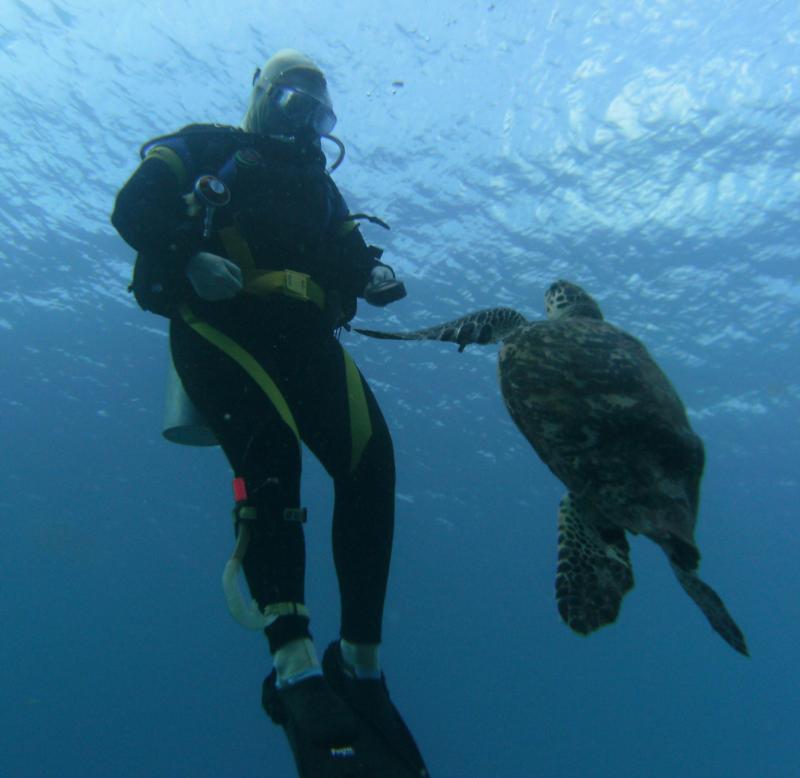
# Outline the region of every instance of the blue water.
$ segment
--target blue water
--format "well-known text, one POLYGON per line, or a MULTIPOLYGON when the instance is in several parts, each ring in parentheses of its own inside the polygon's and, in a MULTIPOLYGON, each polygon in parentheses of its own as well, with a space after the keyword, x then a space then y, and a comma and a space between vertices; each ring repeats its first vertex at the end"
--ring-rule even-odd
MULTIPOLYGON (((709 454, 698 531, 705 578, 718 589, 747 636, 753 659, 745 660, 721 641, 675 582, 661 553, 646 540, 633 540, 636 582, 617 623, 584 640, 560 623, 553 600, 558 485, 513 426, 501 403, 495 375, 496 346, 457 351, 438 343, 388 343, 343 337, 379 397, 393 432, 398 460, 398 520, 382 657, 392 693, 419 741, 434 778, 550 777, 737 778, 798 775, 800 599, 797 529, 800 383, 800 6, 792 1, 672 0, 585 2, 298 2, 4 1, 0 4, 0 486, 0 777, 293 776, 287 745, 259 708, 260 683, 269 666, 265 640, 235 625, 225 608, 218 580, 231 545, 229 472, 219 451, 175 448, 159 438, 166 346, 164 321, 138 311, 125 291, 133 256, 107 223, 114 194, 134 168, 142 141, 193 121, 239 122, 254 68, 279 46, 304 49, 326 69, 348 156, 335 177, 354 209, 377 213, 393 227, 364 229, 407 283, 410 297, 387 310, 361 308, 359 325, 411 329, 499 303, 541 317, 543 290, 558 276, 581 283, 600 300, 608 319, 643 339, 677 386, 709 454)), ((318 464, 306 462, 303 499, 309 510, 309 602, 320 647, 338 633, 337 599, 329 549, 330 487, 318 464)))

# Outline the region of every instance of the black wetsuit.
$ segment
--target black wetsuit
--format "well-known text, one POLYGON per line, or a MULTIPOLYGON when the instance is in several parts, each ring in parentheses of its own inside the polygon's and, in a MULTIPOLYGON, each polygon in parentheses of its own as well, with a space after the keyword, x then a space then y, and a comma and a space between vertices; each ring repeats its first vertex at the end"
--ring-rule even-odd
MULTIPOLYGON (((111 221, 124 239, 140 253, 153 256, 170 269, 178 301, 171 316, 170 341, 174 362, 187 393, 215 433, 235 473, 244 478, 258 514, 243 565, 251 593, 261 607, 280 602, 304 603, 305 550, 302 524, 285 519, 285 509, 300 507, 301 441, 313 452, 334 480, 333 551, 340 588, 343 638, 356 643, 380 643, 383 605, 391 551, 394 516, 394 457, 389 431, 369 387, 335 337, 334 328, 353 316, 356 301, 377 264, 376 255, 349 221, 346 205, 326 171, 318 143, 283 142, 230 129, 213 132, 202 125, 183 130, 178 145, 168 140, 147 157, 119 193, 111 221), (185 262, 199 249, 236 259, 220 235, 232 226, 247 243, 255 268, 304 272, 325 291, 325 307, 278 292, 259 295, 243 293, 225 302, 200 300, 184 277, 185 262), (215 212, 212 234, 202 239, 202 214, 189 219, 184 198, 198 174, 215 174, 243 147, 258 151, 258 162, 240 166, 230 186, 232 202, 215 212)), ((294 638, 309 636, 307 617, 300 615, 284 615, 266 629, 272 652, 294 638)))

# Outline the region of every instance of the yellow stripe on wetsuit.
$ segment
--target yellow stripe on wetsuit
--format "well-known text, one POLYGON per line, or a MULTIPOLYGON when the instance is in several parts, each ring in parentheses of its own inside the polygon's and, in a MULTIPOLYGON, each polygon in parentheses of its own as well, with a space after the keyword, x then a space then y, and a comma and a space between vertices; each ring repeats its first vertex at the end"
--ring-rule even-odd
MULTIPOLYGON (((232 339, 211 325, 198 319, 186 304, 180 306, 179 311, 182 318, 199 335, 222 351, 237 363, 256 383, 270 400, 282 419, 292 431, 299 444, 301 439, 293 414, 278 387, 256 359, 232 339)), ((372 425, 366 397, 360 374, 350 355, 342 348, 345 370, 351 441, 350 472, 354 472, 358 466, 368 442, 372 435, 372 425)))
POLYGON ((372 434, 372 426, 366 398, 360 374, 354 362, 346 351, 342 349, 345 365, 351 439, 350 473, 354 472, 358 465, 365 448, 372 434))
POLYGON ((179 307, 180 314, 184 321, 203 338, 217 347, 237 363, 251 377, 267 396, 283 420, 294 434, 299 444, 300 436, 296 423, 289 407, 278 387, 256 359, 237 343, 219 330, 201 320, 184 304, 179 307))

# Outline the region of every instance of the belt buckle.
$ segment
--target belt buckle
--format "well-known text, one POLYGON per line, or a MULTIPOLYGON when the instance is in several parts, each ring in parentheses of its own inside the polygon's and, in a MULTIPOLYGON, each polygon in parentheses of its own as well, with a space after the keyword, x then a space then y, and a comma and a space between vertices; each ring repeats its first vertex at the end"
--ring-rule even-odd
POLYGON ((285 270, 285 280, 284 289, 291 295, 308 300, 308 283, 309 275, 291 270, 285 270))

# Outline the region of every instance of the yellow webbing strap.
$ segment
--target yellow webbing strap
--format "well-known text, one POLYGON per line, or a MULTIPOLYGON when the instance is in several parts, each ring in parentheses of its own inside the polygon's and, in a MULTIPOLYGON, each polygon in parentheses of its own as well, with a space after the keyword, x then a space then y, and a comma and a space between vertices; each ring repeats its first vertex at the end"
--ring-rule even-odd
POLYGON ((359 371, 349 354, 343 349, 345 367, 350 424, 351 442, 351 450, 350 473, 354 472, 358 465, 364 450, 372 434, 372 426, 365 394, 359 371))
POLYGON ((297 615, 310 618, 310 613, 307 607, 303 603, 289 602, 279 602, 266 605, 261 612, 269 619, 277 619, 278 617, 290 615, 297 615))
POLYGON ((157 146, 148 151, 145 159, 149 159, 154 158, 159 159, 167 165, 177 180, 180 190, 183 191, 187 180, 187 174, 186 169, 179 155, 173 150, 165 146, 157 146))
POLYGON ((292 431, 298 443, 300 443, 300 437, 298 429, 290 409, 278 387, 254 357, 233 340, 212 326, 202 321, 184 304, 179 307, 179 312, 184 321, 201 336, 221 350, 238 364, 255 381, 272 403, 282 419, 292 431))
POLYGON ((291 270, 258 270, 248 244, 236 226, 233 225, 219 230, 219 235, 229 259, 237 263, 244 275, 244 291, 259 296, 280 293, 296 299, 312 302, 324 311, 325 306, 325 295, 323 289, 306 274, 291 270))
POLYGON ((246 284, 249 280, 250 276, 257 270, 249 246, 236 225, 232 225, 219 230, 219 235, 229 259, 233 260, 240 268, 244 275, 246 284))
POLYGON ((259 295, 278 293, 301 300, 314 302, 322 311, 325 306, 325 298, 324 291, 306 274, 290 270, 257 272, 245 285, 245 291, 252 294, 259 295))

